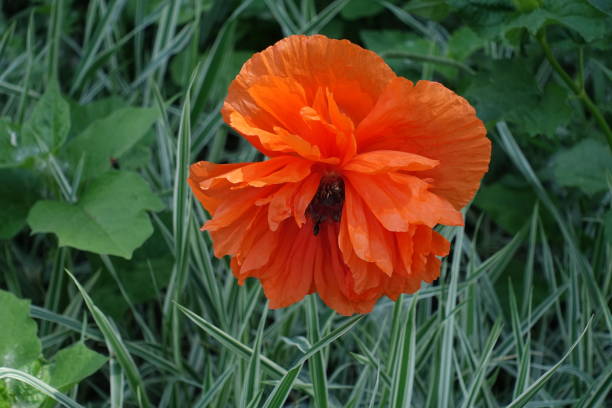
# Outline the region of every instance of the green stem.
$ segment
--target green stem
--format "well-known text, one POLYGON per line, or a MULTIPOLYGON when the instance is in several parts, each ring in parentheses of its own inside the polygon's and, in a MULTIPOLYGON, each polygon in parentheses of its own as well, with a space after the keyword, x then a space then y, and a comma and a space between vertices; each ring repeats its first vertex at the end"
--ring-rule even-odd
POLYGON ((547 59, 553 68, 567 85, 584 104, 591 113, 604 133, 610 148, 612 151, 612 130, 606 121, 603 115, 595 103, 591 99, 584 88, 582 80, 579 86, 561 66, 553 54, 551 49, 547 41, 545 29, 543 29, 538 33, 537 38, 544 52, 547 59))

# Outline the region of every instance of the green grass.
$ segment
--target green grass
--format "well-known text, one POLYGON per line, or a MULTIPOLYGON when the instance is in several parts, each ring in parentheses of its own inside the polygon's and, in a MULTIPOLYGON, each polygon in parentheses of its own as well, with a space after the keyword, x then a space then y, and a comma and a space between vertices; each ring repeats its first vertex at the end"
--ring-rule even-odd
MULTIPOLYGON (((28 363, 12 368, 10 357, 26 333, 0 333, 0 406, 137 407, 527 407, 605 407, 612 403, 612 311, 612 155, 606 145, 605 119, 610 118, 611 10, 600 2, 584 2, 567 12, 543 3, 556 18, 545 34, 533 9, 515 10, 512 2, 494 1, 487 7, 454 2, 391 2, 286 0, 234 1, 55 0, 22 6, 0 1, 0 208, 0 289, 31 301, 30 316, 37 324, 39 340, 28 363), (208 216, 192 196, 187 185, 188 165, 194 161, 237 162, 262 159, 258 152, 222 124, 219 111, 229 82, 249 55, 292 33, 320 33, 354 40, 382 54, 398 73, 412 79, 437 79, 471 100, 486 124, 494 146, 491 168, 480 194, 466 211, 466 227, 439 229, 452 243, 453 253, 443 261, 440 279, 414 295, 402 295, 396 304, 384 298, 368 316, 339 317, 314 295, 286 309, 269 310, 258 281, 238 286, 225 259, 214 259, 210 237, 199 229, 208 216), (127 188, 107 199, 133 211, 125 219, 135 230, 117 253, 104 254, 105 237, 59 247, 88 225, 73 226, 63 233, 36 233, 32 209, 61 225, 48 205, 81 205, 81 198, 107 191, 91 182, 100 174, 129 174, 150 187, 148 203, 134 203, 127 188), (55 374, 57 352, 80 341, 109 360, 94 368, 92 353, 72 362, 82 378, 60 385, 55 374), (113 113, 129 106, 156 110, 152 126, 138 109, 115 130, 130 133, 132 140, 93 133, 96 146, 78 139, 113 113), (113 170, 108 155, 119 163, 113 170)), ((30 323, 28 315, 0 313, 0 325, 30 323)), ((112 235, 114 214, 100 214, 101 230, 112 235)))

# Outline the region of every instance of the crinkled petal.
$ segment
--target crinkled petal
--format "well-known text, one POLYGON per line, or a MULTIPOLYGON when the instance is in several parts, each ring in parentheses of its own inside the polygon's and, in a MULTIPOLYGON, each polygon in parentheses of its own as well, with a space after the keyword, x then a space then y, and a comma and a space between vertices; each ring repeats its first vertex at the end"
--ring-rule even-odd
POLYGON ((250 188, 239 190, 230 190, 223 194, 223 198, 220 198, 221 203, 214 213, 213 218, 205 223, 203 227, 204 230, 215 231, 228 226, 241 217, 256 208, 257 201, 263 198, 270 196, 273 191, 279 187, 267 187, 263 188, 250 188))
POLYGON ((282 250, 277 251, 266 266, 265 276, 261 280, 265 295, 269 299, 271 308, 279 308, 288 306, 299 301, 311 291, 314 270, 317 263, 317 257, 320 250, 319 243, 309 230, 305 228, 300 229, 293 223, 286 223, 286 236, 290 236, 294 239, 285 239, 286 243, 282 243, 282 250))
POLYGON ((208 211, 212 214, 221 203, 222 199, 209 191, 206 192, 200 188, 200 183, 202 182, 244 166, 244 163, 232 164, 217 164, 205 161, 201 161, 191 165, 188 181, 192 191, 196 197, 208 211))
POLYGON ((344 315, 351 315, 357 313, 369 313, 380 296, 380 292, 375 290, 362 293, 355 293, 352 274, 344 262, 337 243, 339 225, 326 223, 322 227, 318 236, 320 245, 320 256, 314 270, 314 278, 317 292, 324 302, 338 313, 344 315))
POLYGON ((299 194, 294 195, 293 206, 293 213, 297 226, 302 227, 306 222, 306 218, 305 214, 308 206, 312 200, 316 193, 322 176, 320 173, 314 172, 300 184, 299 194))
POLYGON ((372 107, 389 82, 396 76, 380 56, 346 40, 334 40, 321 35, 306 36, 294 35, 286 38, 250 58, 244 65, 239 74, 231 85, 224 110, 242 111, 245 116, 258 117, 262 112, 245 93, 254 84, 261 78, 267 76, 274 76, 294 79, 301 84, 308 99, 312 101, 318 88, 327 88, 335 95, 338 103, 357 124, 372 107))
POLYGON ((359 195, 353 188, 351 184, 346 184, 345 189, 345 203, 341 223, 345 224, 351 243, 356 255, 363 260, 367 262, 374 262, 386 275, 391 275, 393 271, 394 244, 392 235, 389 231, 385 230, 379 222, 367 208, 361 199, 359 195))
POLYGON ((260 151, 271 157, 277 156, 282 153, 294 153, 307 159, 317 161, 321 159, 321 154, 319 148, 309 143, 299 136, 291 133, 283 128, 272 124, 270 130, 264 130, 251 123, 241 114, 237 112, 230 112, 225 119, 227 124, 239 132, 260 151))
POLYGON ((418 224, 432 227, 437 224, 454 225, 463 225, 462 215, 447 201, 428 190, 428 184, 419 178, 410 175, 395 173, 375 175, 369 175, 358 173, 346 172, 345 177, 361 197, 370 210, 386 229, 390 231, 408 231, 411 225, 418 224))
POLYGON ((439 161, 430 159, 416 154, 399 151, 387 150, 380 150, 376 151, 371 151, 359 154, 353 157, 347 164, 343 166, 343 170, 369 174, 375 174, 384 173, 401 170, 408 171, 422 171, 432 169, 438 165, 439 161))
POLYGON ((279 184, 289 182, 297 182, 307 177, 310 173, 312 162, 292 156, 283 156, 274 158, 262 162, 248 163, 244 163, 241 167, 233 168, 229 171, 204 180, 199 183, 200 189, 205 190, 213 188, 218 184, 226 181, 235 185, 231 188, 242 188, 248 186, 257 187, 261 187, 272 184, 279 184))
POLYGON ((367 291, 376 290, 385 284, 388 277, 379 267, 376 263, 367 261, 359 257, 356 252, 349 233, 348 222, 342 221, 340 225, 340 229, 338 239, 338 245, 343 257, 343 261, 350 271, 353 281, 353 288, 355 292, 360 293, 367 291))
POLYGON ((321 173, 312 173, 304 180, 294 183, 286 183, 278 190, 268 198, 258 202, 259 206, 264 203, 269 204, 268 209, 268 218, 269 226, 272 231, 276 231, 281 222, 292 216, 294 217, 297 226, 301 227, 306 221, 305 213, 308 205, 316 193, 321 177, 321 173))
POLYGON ((415 85, 403 78, 396 78, 390 82, 374 108, 358 126, 356 133, 359 152, 379 150, 397 150, 420 155, 439 161, 439 165, 432 169, 419 173, 419 177, 432 178, 432 192, 446 199, 458 209, 470 201, 478 188, 481 180, 488 168, 491 150, 491 144, 486 135, 485 127, 477 117, 474 109, 467 101, 439 83, 428 81, 420 81, 415 85))
POLYGON ((225 121, 240 133, 259 150, 270 157, 291 151, 306 157, 314 155, 302 146, 300 153, 296 149, 305 142, 309 143, 313 151, 319 142, 323 147, 327 142, 308 129, 308 125, 299 117, 302 107, 312 107, 325 117, 339 130, 337 143, 343 153, 355 143, 352 130, 371 110, 387 85, 396 76, 379 56, 345 40, 333 40, 320 35, 302 36, 297 35, 285 38, 262 52, 254 55, 245 63, 236 79, 232 82, 222 112, 225 121), (319 110, 321 98, 317 94, 322 95, 326 99, 325 110, 319 110), (279 128, 285 129, 286 133, 278 132, 279 128))

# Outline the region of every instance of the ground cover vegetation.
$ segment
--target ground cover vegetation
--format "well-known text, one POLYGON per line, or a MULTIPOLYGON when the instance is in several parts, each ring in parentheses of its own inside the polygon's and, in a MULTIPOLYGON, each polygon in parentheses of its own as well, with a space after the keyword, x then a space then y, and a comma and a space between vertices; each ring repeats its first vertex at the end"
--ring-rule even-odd
POLYGON ((0 407, 133 407, 502 407, 609 407, 612 384, 612 130, 612 6, 605 0, 419 0, 405 1, 223 0, 0 1, 0 407), (286 309, 269 310, 259 283, 250 280, 238 287, 229 269, 229 259, 214 259, 209 236, 198 229, 208 217, 186 186, 189 164, 198 160, 232 163, 264 159, 256 150, 224 125, 219 112, 229 83, 249 56, 289 35, 301 33, 346 38, 380 54, 398 74, 412 80, 438 80, 474 104, 493 144, 491 167, 478 194, 465 211, 465 226, 439 229, 452 243, 452 253, 443 262, 440 280, 394 303, 385 298, 369 315, 340 316, 312 296, 286 309))

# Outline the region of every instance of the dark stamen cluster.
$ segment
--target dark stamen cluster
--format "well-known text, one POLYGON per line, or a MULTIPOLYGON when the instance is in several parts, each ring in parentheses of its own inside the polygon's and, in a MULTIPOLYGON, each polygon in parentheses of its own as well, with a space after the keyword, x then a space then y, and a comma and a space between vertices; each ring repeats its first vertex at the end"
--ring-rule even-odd
POLYGON ((344 202, 345 194, 344 182, 342 178, 336 175, 327 175, 322 178, 316 193, 306 210, 306 215, 313 221, 313 235, 318 235, 321 223, 328 221, 338 222, 340 219, 344 202))

